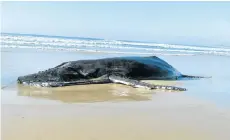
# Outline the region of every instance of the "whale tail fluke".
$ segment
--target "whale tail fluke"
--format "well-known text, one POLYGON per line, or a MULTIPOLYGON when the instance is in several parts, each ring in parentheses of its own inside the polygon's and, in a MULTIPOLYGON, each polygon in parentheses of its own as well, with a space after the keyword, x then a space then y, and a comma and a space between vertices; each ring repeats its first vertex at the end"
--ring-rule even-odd
POLYGON ((182 75, 182 78, 195 79, 207 78, 211 78, 211 76, 208 77, 204 76, 196 76, 186 75, 182 75))

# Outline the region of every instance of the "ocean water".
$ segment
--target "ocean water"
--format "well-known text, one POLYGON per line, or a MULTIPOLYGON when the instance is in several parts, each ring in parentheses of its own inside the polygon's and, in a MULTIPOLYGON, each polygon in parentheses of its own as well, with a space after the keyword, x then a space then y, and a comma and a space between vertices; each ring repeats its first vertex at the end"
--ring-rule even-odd
POLYGON ((209 47, 193 46, 180 45, 164 44, 149 43, 141 42, 127 41, 107 40, 90 38, 70 37, 50 36, 36 35, 32 35, 10 34, 2 33, 0 38, 1 44, 1 48, 16 48, 29 49, 44 50, 63 51, 76 52, 74 51, 89 52, 98 52, 122 54, 141 55, 205 55, 211 55, 230 56, 230 47, 210 46, 209 47))
MULTIPOLYGON (((1 82, 3 103, 10 103, 19 101, 19 94, 7 94, 6 90, 13 90, 9 87, 16 84, 16 80, 18 76, 24 75, 47 69, 56 66, 63 62, 67 61, 83 59, 89 59, 122 56, 134 56, 138 55, 145 56, 155 55, 163 59, 173 66, 183 74, 203 76, 212 76, 212 78, 206 79, 195 80, 175 81, 171 82, 163 81, 154 81, 157 82, 163 82, 163 84, 174 84, 189 89, 185 92, 175 93, 173 94, 182 94, 194 98, 210 102, 220 107, 230 107, 230 101, 229 103, 230 93, 230 47, 210 47, 178 45, 162 44, 139 42, 107 40, 100 39, 67 37, 32 35, 10 34, 2 34, 0 39, 1 43, 1 82)), ((151 97, 148 101, 154 98, 154 94, 162 93, 162 91, 152 91, 151 97)), ((28 97, 24 103, 32 98, 28 97)))

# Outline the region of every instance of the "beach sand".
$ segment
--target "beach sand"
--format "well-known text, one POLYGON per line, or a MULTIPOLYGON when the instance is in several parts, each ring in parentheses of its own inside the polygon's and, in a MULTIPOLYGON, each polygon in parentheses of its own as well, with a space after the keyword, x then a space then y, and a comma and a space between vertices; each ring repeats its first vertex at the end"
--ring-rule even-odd
POLYGON ((1 136, 3 140, 107 140, 151 140, 155 139, 162 140, 230 140, 230 127, 229 82, 229 75, 225 74, 230 70, 227 66, 229 59, 224 57, 197 56, 163 57, 173 65, 183 72, 191 73, 195 75, 201 75, 214 76, 210 79, 185 81, 146 81, 149 82, 185 87, 189 90, 185 92, 168 92, 153 90, 138 89, 116 84, 96 85, 87 85, 58 88, 37 88, 27 87, 15 84, 15 81, 18 76, 42 70, 56 65, 64 61, 71 60, 76 60, 85 57, 85 59, 93 57, 109 57, 107 56, 99 56, 74 53, 62 53, 62 58, 59 53, 51 53, 41 52, 37 53, 29 52, 2 52, 2 82, 5 88, 1 90, 1 119, 1 136), (219 67, 224 65, 227 67, 218 73, 219 67), (33 56, 33 61, 29 60, 33 56), (204 66, 208 62, 210 63, 204 66))
POLYGON ((2 139, 7 140, 23 139, 24 140, 48 140, 52 139, 59 140, 65 140, 63 139, 74 140, 78 139, 85 140, 138 140, 142 139, 149 140, 155 139, 166 140, 192 140, 196 139, 203 140, 219 140, 217 139, 228 140, 230 137, 230 114, 229 110, 217 108, 214 104, 198 100, 182 94, 181 92, 175 93, 154 93, 150 94, 149 90, 142 90, 136 91, 132 88, 111 84, 113 85, 104 85, 78 86, 68 87, 56 89, 43 89, 39 89, 19 86, 17 90, 2 90, 2 94, 18 94, 17 103, 14 99, 8 100, 8 103, 2 104, 2 139), (30 102, 27 101, 27 97, 35 99, 30 102), (126 94, 120 91, 126 91, 126 94), (117 89, 117 91, 111 91, 117 89), (89 92, 93 90, 95 92, 89 92))
POLYGON ((89 104, 85 103, 79 104, 56 104, 18 105, 2 105, 2 140, 9 140, 21 139, 26 140, 48 140, 52 139, 59 140, 65 140, 63 139, 74 140, 78 139, 85 140, 115 140, 119 139, 126 140, 138 140, 142 139, 149 140, 155 139, 168 140, 192 140, 196 139, 203 140, 219 140, 217 139, 228 140, 230 136, 229 132, 230 128, 230 114, 225 111, 216 109, 213 105, 198 102, 179 95, 170 94, 172 95, 160 95, 152 102, 140 102, 120 104, 116 103, 109 103, 89 104))

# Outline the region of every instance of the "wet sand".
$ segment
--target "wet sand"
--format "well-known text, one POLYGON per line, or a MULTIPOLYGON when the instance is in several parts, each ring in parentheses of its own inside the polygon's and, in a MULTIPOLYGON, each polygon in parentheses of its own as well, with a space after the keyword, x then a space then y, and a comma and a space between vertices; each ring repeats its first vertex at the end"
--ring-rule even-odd
POLYGON ((230 111, 218 108, 214 104, 198 100, 182 94, 181 92, 175 93, 155 93, 151 93, 147 90, 141 90, 134 92, 136 89, 113 84, 111 85, 106 85, 76 86, 57 89, 41 89, 37 89, 19 86, 17 90, 14 89, 2 90, 2 94, 14 94, 15 92, 22 98, 26 100, 32 100, 29 98, 36 98, 30 103, 15 103, 12 99, 12 103, 8 102, 2 104, 2 139, 7 140, 23 139, 24 140, 48 140, 52 139, 59 140, 65 140, 63 139, 74 140, 78 139, 85 140, 138 140, 142 139, 149 140, 155 139, 166 140, 192 140, 196 139, 203 140, 219 140, 217 139, 228 140, 230 137, 230 111), (98 88, 95 92, 86 94, 84 92, 96 89, 94 88, 98 88), (109 92, 115 88, 119 94, 112 94, 115 92, 109 92), (39 102, 37 99, 43 100, 49 102, 39 102), (120 90, 128 92, 125 93, 119 92, 120 90), (76 91, 74 95, 72 91, 76 91), (67 94, 66 97, 62 95, 67 94), (41 92, 35 92, 39 90, 41 92), (73 100, 70 100, 71 96, 73 100))

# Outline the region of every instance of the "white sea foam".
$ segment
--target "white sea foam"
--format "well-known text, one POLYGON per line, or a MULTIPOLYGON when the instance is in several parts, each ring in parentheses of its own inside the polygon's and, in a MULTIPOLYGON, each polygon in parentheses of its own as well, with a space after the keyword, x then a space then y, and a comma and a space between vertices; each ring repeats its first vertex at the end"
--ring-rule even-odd
POLYGON ((36 36, 22 35, 2 34, 0 38, 1 48, 20 48, 35 49, 44 50, 67 51, 78 51, 97 52, 110 53, 143 54, 147 54, 151 55, 155 54, 168 55, 198 55, 202 54, 217 55, 221 55, 230 56, 230 48, 216 47, 210 47, 188 46, 179 45, 163 44, 150 43, 130 42, 126 41, 106 40, 87 39, 81 38, 66 38, 54 37, 36 36))

